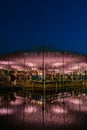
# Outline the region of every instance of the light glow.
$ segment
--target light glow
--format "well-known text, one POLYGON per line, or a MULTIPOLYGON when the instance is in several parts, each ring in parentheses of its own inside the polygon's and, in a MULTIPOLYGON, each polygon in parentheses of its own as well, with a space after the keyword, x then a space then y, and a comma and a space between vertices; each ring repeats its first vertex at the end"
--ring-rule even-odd
POLYGON ((34 107, 32 106, 26 106, 24 111, 26 112, 24 113, 34 113, 38 110, 34 107))
POLYGON ((12 109, 6 108, 0 108, 0 115, 12 114, 13 113, 12 109))
POLYGON ((53 112, 60 114, 67 113, 67 110, 64 110, 64 108, 57 106, 56 106, 52 108, 53 112))

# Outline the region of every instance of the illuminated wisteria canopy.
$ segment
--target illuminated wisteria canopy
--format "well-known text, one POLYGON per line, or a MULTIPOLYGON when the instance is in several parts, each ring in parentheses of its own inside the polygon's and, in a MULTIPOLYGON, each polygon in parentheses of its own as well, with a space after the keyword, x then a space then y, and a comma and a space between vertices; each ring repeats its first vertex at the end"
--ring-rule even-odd
POLYGON ((43 52, 15 52, 17 53, 6 54, 0 55, 0 69, 11 70, 20 70, 18 71, 25 70, 35 70, 39 71, 43 70, 43 56, 44 58, 45 70, 48 71, 54 71, 59 73, 63 73, 62 72, 63 69, 64 73, 69 73, 74 72, 80 70, 78 71, 82 71, 87 70, 87 57, 83 55, 67 52, 44 52, 44 55, 43 52))

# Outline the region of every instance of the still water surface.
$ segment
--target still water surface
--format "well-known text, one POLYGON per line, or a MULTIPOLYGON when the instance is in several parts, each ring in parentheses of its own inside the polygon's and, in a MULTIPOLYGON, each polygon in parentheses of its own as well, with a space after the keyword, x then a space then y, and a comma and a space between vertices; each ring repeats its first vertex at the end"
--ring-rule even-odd
POLYGON ((84 92, 84 94, 80 94, 77 96, 71 96, 71 95, 67 93, 67 95, 65 92, 65 97, 63 98, 59 98, 61 97, 61 93, 60 93, 57 95, 47 95, 46 98, 45 109, 43 109, 43 105, 42 100, 43 102, 43 97, 40 95, 32 95, 28 92, 24 93, 19 91, 16 92, 7 92, 0 94, 0 128, 4 129, 8 129, 22 130, 37 130, 35 129, 44 130, 71 130, 75 129, 79 130, 82 129, 86 130, 87 126, 87 97, 84 92))

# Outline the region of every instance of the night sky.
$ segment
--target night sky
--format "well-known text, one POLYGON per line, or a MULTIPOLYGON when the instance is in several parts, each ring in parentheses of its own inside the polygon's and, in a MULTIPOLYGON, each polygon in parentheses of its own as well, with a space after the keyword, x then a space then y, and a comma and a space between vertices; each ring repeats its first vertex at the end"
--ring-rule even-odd
POLYGON ((87 0, 26 0, 22 1, 18 0, 1 0, 0 3, 0 53, 5 53, 9 52, 32 50, 36 47, 38 46, 45 45, 51 46, 56 48, 59 50, 64 50, 86 54, 87 54, 87 0))

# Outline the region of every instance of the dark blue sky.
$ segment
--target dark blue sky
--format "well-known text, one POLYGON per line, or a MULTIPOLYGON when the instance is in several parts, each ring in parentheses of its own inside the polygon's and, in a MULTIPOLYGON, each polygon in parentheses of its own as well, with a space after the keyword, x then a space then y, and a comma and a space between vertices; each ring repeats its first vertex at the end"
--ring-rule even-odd
POLYGON ((53 46, 59 50, 66 50, 74 52, 78 52, 82 53, 87 54, 87 0, 26 0, 22 1, 18 0, 1 0, 0 5, 0 53, 11 52, 15 51, 32 49, 35 47, 33 46, 44 45, 53 46))

